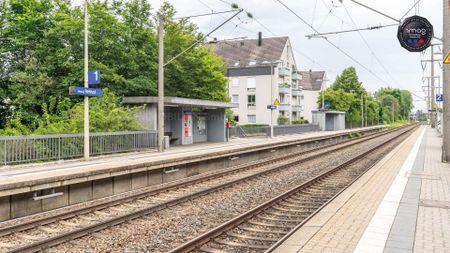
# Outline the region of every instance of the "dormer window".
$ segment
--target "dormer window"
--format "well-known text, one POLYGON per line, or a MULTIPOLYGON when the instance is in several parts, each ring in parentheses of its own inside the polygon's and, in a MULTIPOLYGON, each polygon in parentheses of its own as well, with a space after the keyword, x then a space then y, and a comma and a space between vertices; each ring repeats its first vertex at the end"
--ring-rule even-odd
POLYGON ((240 65, 239 62, 235 62, 234 65, 234 67, 238 67, 240 65))
POLYGON ((256 65, 256 61, 250 61, 249 64, 249 66, 255 66, 256 65))

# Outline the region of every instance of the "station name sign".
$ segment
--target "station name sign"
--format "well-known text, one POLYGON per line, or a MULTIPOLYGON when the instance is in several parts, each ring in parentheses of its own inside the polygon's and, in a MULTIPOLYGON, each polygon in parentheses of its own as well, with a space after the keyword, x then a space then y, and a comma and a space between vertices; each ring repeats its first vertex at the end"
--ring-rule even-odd
POLYGON ((402 47, 406 49, 411 52, 419 52, 423 51, 430 46, 433 36, 433 27, 431 23, 425 18, 418 16, 412 16, 407 18, 401 23, 399 27, 397 36, 402 47))
POLYGON ((93 88, 87 88, 79 86, 70 86, 69 89, 69 95, 90 96, 88 97, 101 97, 103 94, 101 89, 93 88))

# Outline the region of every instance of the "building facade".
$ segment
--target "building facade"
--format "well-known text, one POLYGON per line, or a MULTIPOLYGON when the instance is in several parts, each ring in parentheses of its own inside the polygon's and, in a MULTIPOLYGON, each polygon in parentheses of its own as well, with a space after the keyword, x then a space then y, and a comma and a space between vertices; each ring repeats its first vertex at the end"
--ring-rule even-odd
MULTIPOLYGON (((286 117, 290 120, 294 120, 306 117, 305 112, 306 108, 315 109, 311 102, 316 103, 318 93, 312 92, 306 96, 302 87, 302 72, 298 70, 290 42, 288 37, 261 38, 257 39, 248 39, 216 41, 210 43, 211 48, 215 54, 219 56, 228 63, 227 76, 229 81, 228 86, 229 95, 232 103, 237 103, 239 106, 233 109, 236 121, 240 124, 270 124, 272 121, 276 126, 278 117, 286 117), (276 98, 280 103, 272 113, 268 106, 273 104, 276 98)), ((309 111, 308 118, 311 122, 311 114, 309 111)))
POLYGON ((325 71, 313 71, 300 71, 301 78, 300 85, 303 91, 303 95, 301 97, 301 104, 304 109, 302 116, 311 123, 313 118, 312 112, 319 109, 318 100, 321 101, 320 95, 320 91, 326 89, 326 78, 325 71))

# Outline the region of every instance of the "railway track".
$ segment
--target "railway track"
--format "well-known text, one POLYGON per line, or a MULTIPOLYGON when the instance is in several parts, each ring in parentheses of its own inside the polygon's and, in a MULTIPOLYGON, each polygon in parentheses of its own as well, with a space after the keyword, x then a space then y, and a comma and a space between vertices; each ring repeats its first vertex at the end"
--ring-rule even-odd
POLYGON ((59 216, 0 229, 0 246, 2 251, 15 252, 32 252, 47 248, 124 222, 144 216, 149 214, 210 193, 223 189, 252 178, 265 175, 304 161, 313 159, 328 152, 335 152, 357 144, 393 132, 389 131, 338 144, 332 144, 309 150, 271 158, 222 171, 218 173, 198 177, 191 181, 178 183, 159 189, 142 193, 138 195, 112 203, 103 204, 79 210, 59 216))
POLYGON ((387 144, 410 132, 406 130, 394 138, 382 143, 350 160, 326 171, 302 184, 294 187, 286 192, 240 215, 229 221, 218 226, 170 251, 169 253, 192 252, 271 252, 294 231, 298 229, 332 200, 373 166, 378 159, 374 152, 381 149, 387 144), (374 159, 370 167, 362 168, 358 164, 362 159, 374 159))

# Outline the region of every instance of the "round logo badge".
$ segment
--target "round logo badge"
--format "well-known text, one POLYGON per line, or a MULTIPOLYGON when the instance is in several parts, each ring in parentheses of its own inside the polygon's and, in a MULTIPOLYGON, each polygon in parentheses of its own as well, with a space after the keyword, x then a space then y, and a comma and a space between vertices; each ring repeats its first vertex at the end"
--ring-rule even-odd
POLYGON ((431 23, 425 18, 418 16, 414 16, 406 18, 399 27, 398 32, 398 38, 402 47, 406 49, 411 52, 420 52, 424 50, 430 46, 433 36, 433 27, 431 23))

